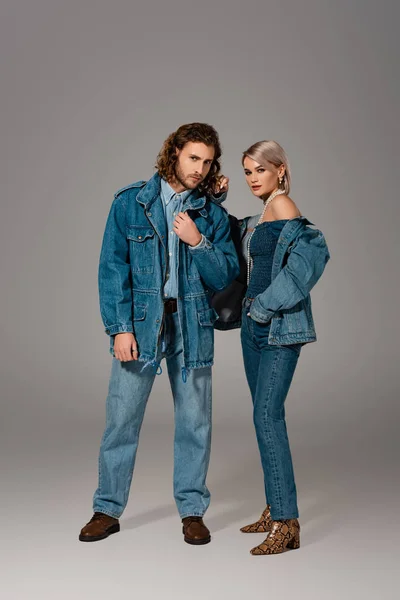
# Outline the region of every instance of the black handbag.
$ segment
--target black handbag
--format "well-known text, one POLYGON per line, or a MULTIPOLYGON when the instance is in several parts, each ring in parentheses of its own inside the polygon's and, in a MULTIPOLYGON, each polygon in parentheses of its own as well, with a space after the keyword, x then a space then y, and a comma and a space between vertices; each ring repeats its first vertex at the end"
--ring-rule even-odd
POLYGON ((243 251, 243 239, 246 233, 246 226, 244 226, 244 220, 239 220, 231 214, 229 216, 231 235, 239 260, 240 272, 238 276, 228 287, 221 291, 214 293, 211 300, 211 306, 215 309, 219 316, 214 324, 214 328, 223 331, 241 327, 241 321, 242 305, 247 289, 247 261, 243 251))

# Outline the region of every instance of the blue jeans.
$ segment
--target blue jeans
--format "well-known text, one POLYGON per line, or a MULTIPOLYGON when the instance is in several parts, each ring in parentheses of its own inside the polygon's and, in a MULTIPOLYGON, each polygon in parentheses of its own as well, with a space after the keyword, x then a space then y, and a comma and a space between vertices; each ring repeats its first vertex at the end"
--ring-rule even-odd
POLYGON ((289 390, 300 352, 302 344, 275 346, 267 344, 270 325, 256 322, 248 316, 250 302, 245 298, 242 316, 241 339, 245 371, 253 402, 253 417, 264 475, 266 501, 271 507, 271 515, 274 520, 298 518, 297 496, 291 455, 286 427, 284 403, 289 390))
MULTIPOLYGON (((178 312, 165 316, 164 326, 157 352, 157 362, 165 357, 174 401, 175 425, 174 452, 174 496, 181 519, 191 515, 202 516, 209 506, 210 494, 206 484, 206 477, 209 463, 211 440, 211 422, 212 400, 211 366, 187 371, 185 381, 182 375, 183 351, 178 312)), ((147 402, 156 374, 154 366, 148 365, 143 369, 143 363, 136 361, 122 362, 113 358, 106 408, 106 426, 100 447, 99 464, 99 483, 93 499, 93 509, 116 518, 120 517, 127 503, 135 461, 141 427, 147 402)))

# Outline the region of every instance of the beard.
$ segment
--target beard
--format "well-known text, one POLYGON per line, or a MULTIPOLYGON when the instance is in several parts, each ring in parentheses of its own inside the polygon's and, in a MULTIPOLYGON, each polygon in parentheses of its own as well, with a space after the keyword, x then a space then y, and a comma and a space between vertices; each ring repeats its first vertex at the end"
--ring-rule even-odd
POLYGON ((201 176, 197 181, 191 178, 196 174, 191 174, 185 175, 180 167, 178 161, 175 165, 175 177, 178 182, 184 187, 189 190, 195 190, 203 180, 201 176))

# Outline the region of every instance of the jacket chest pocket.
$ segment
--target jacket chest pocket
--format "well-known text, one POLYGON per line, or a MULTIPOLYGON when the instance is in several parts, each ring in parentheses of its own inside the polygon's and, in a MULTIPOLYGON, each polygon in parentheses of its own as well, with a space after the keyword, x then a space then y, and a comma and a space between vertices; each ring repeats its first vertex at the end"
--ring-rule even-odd
POLYGON ((145 226, 137 226, 133 225, 127 227, 127 238, 129 242, 130 258, 132 272, 141 273, 153 273, 154 268, 155 246, 155 232, 151 227, 145 226))

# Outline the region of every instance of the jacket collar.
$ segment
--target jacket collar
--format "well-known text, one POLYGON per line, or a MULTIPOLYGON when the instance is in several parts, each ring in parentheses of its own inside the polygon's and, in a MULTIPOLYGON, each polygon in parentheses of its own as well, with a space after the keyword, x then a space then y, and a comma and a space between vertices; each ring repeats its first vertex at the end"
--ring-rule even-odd
MULTIPOLYGON (((147 208, 151 206, 160 195, 161 189, 161 178, 158 172, 151 177, 147 183, 136 196, 136 200, 147 208)), ((201 210, 205 205, 207 201, 207 197, 195 190, 184 200, 183 206, 183 210, 201 210)))

